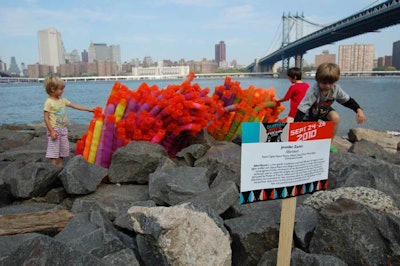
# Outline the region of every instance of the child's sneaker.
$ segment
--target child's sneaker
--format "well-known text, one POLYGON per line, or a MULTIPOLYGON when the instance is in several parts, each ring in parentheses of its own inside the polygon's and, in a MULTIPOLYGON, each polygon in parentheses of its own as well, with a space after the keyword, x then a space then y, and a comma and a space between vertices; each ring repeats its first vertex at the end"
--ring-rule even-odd
POLYGON ((335 146, 331 144, 330 148, 330 152, 334 153, 338 153, 339 151, 335 146))

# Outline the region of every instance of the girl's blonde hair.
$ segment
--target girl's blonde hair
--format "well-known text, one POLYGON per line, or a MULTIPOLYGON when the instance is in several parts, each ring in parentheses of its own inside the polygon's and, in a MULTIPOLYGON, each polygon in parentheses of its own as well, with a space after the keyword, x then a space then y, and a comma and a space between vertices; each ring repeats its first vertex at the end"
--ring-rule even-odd
POLYGON ((54 77, 53 76, 46 78, 46 79, 43 83, 43 85, 46 91, 46 93, 50 95, 55 89, 59 88, 63 88, 65 87, 65 83, 61 78, 57 77, 54 77))
POLYGON ((322 64, 318 66, 315 77, 315 80, 319 83, 325 83, 332 84, 338 81, 340 76, 340 70, 339 66, 333 63, 322 63, 322 64))

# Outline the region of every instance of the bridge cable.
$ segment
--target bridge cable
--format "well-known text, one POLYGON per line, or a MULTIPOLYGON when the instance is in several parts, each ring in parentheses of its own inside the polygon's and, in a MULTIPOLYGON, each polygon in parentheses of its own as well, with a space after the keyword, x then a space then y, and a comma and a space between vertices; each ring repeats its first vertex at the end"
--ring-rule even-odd
POLYGON ((282 21, 281 19, 280 23, 277 28, 273 39, 271 44, 270 45, 269 49, 268 47, 267 55, 279 49, 280 47, 281 30, 282 26, 282 21))

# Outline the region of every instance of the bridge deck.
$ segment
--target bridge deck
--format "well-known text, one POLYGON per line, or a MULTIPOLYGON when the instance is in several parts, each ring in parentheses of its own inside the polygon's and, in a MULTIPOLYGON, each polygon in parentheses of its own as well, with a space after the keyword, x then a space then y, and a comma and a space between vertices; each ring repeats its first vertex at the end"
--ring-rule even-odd
MULTIPOLYGON (((383 28, 398 24, 400 23, 400 0, 390 0, 345 18, 315 32, 299 39, 262 58, 258 62, 259 65, 271 66, 277 62, 295 56, 302 55, 307 51, 321 46, 369 32, 373 32, 383 28)), ((251 70, 252 70, 257 66, 253 63, 246 67, 251 70)))

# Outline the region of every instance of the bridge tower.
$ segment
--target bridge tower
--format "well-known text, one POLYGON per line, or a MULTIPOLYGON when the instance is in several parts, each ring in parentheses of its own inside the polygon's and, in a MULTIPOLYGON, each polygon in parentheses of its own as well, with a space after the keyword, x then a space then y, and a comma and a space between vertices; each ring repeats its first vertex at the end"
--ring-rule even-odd
MULTIPOLYGON (((281 49, 287 45, 291 42, 295 41, 303 37, 303 32, 304 26, 303 22, 305 21, 303 14, 299 15, 296 12, 296 15, 287 14, 283 13, 282 20, 282 40, 281 49), (293 29, 294 31, 295 39, 291 39, 292 33, 293 29)), ((282 71, 286 72, 289 67, 289 62, 290 58, 282 54, 282 71)), ((302 64, 303 54, 299 54, 295 56, 295 66, 301 68, 302 68, 302 64)))

